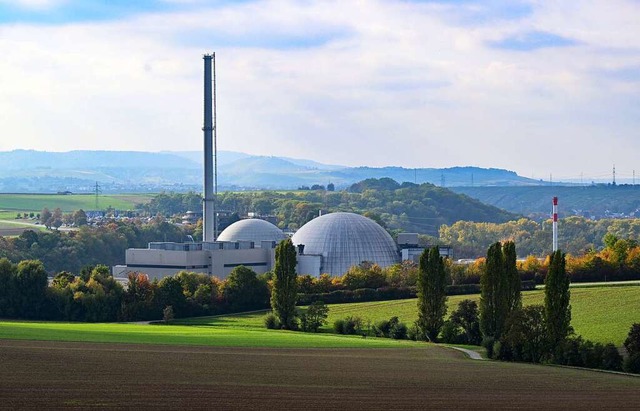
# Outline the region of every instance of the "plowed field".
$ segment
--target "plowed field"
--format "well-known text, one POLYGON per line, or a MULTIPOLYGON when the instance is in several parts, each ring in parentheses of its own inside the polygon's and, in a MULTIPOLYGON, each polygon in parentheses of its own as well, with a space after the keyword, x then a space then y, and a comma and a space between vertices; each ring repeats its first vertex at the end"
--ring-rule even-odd
POLYGON ((526 409, 637 408, 640 378, 578 370, 541 366, 468 360, 457 352, 437 347, 390 349, 299 349, 235 348, 0 340, 0 407, 49 409, 65 407, 81 408, 228 409, 386 409, 526 409))

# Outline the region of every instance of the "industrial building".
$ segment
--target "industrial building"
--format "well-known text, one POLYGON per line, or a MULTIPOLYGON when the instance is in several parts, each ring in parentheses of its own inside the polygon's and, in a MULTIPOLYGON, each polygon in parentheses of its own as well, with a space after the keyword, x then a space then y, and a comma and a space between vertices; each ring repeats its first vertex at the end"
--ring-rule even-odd
MULTIPOLYGON (((174 274, 182 270, 203 273, 225 279, 235 267, 242 265, 261 273, 272 270, 275 263, 275 246, 286 237, 283 231, 270 222, 255 218, 238 221, 228 227, 218 236, 216 203, 217 185, 215 90, 215 54, 204 56, 204 157, 203 242, 182 243, 162 242, 151 242, 146 249, 127 249, 126 254, 126 264, 113 267, 114 277, 125 278, 132 272, 147 273, 152 278, 159 278, 174 274)), ((292 237, 293 242, 298 248, 297 273, 318 276, 323 273, 342 275, 352 266, 368 261, 386 267, 405 259, 416 260, 423 248, 418 247, 418 234, 404 234, 399 236, 400 246, 395 243, 388 232, 372 220, 356 214, 339 212, 317 217, 303 226, 292 237)), ((441 247, 441 254, 450 256, 450 249, 441 247)), ((191 212, 187 217, 191 218, 197 213, 191 212)))

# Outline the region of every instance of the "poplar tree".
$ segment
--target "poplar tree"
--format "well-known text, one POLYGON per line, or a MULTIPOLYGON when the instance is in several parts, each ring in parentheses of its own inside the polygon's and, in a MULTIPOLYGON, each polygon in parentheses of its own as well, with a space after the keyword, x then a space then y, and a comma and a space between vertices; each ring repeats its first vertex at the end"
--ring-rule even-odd
POLYGON ((446 299, 446 274, 444 261, 440 254, 438 246, 424 250, 420 258, 418 278, 417 284, 418 288, 418 320, 417 324, 424 338, 430 341, 435 341, 444 323, 444 318, 447 312, 446 299))
POLYGON ((506 276, 508 287, 506 295, 507 301, 506 303, 509 316, 513 312, 522 308, 521 285, 521 279, 516 266, 517 258, 515 244, 512 240, 504 243, 502 247, 505 267, 504 271, 506 276))
POLYGON ((497 340, 499 339, 503 330, 508 314, 508 283, 505 270, 505 261, 502 249, 501 243, 497 242, 489 247, 484 270, 481 276, 480 325, 483 336, 488 337, 492 337, 497 340))
POLYGON ((274 276, 271 294, 271 306, 283 329, 294 329, 296 326, 296 308, 295 308, 297 297, 297 275, 296 271, 297 257, 296 250, 291 239, 285 239, 279 243, 275 250, 275 261, 274 276))
POLYGON ((566 339, 572 330, 570 325, 571 319, 570 292, 569 288, 570 280, 569 276, 566 271, 566 263, 565 254, 558 250, 551 254, 548 273, 545 279, 545 320, 550 341, 555 345, 566 339))

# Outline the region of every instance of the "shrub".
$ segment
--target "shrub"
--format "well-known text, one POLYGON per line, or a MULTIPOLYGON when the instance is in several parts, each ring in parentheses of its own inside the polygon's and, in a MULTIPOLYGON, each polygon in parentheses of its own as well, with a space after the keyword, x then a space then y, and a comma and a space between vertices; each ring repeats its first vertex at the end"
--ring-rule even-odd
MULTIPOLYGON (((398 318, 394 316, 388 320, 382 320, 376 323, 373 327, 373 332, 375 336, 379 337, 383 337, 397 339, 406 339, 408 335, 409 331, 408 327, 403 323, 400 322, 398 318)), ((412 327, 411 333, 418 332, 417 326, 414 323, 414 327, 412 327)), ((414 335, 411 339, 417 339, 418 337, 414 335)))
POLYGON ((163 320, 165 324, 166 324, 173 320, 174 318, 174 314, 173 307, 171 306, 166 306, 163 310, 163 320))
POLYGON ((264 321, 265 327, 268 329, 279 329, 280 325, 277 318, 273 313, 270 313, 265 316, 264 321))
POLYGON ((604 346, 601 357, 601 368, 607 370, 611 370, 618 371, 622 370, 623 359, 615 345, 611 343, 609 343, 604 346))
POLYGON ((505 323, 505 329, 500 341, 502 351, 494 354, 498 359, 531 362, 538 363, 547 355, 549 344, 547 340, 544 316, 544 307, 541 305, 532 305, 521 309, 515 310, 510 314, 505 323))
POLYGON ((357 334, 361 333, 362 329, 363 322, 361 318, 356 316, 350 316, 346 317, 345 321, 344 334, 348 335, 357 334))
POLYGON ((378 337, 385 337, 389 338, 391 335, 391 331, 399 322, 399 318, 394 316, 389 320, 382 320, 376 323, 373 328, 374 334, 378 337))
POLYGON ((636 353, 629 355, 629 357, 624 361, 623 368, 624 371, 630 373, 635 373, 640 374, 640 353, 636 353))
POLYGON ((421 336, 421 334, 418 327, 416 323, 415 323, 410 327, 408 328, 407 333, 407 338, 411 340, 418 341, 420 340, 421 336))
POLYGON ((406 339, 408 331, 407 326, 403 323, 399 322, 390 330, 390 334, 391 338, 396 339, 406 339))
POLYGON ((578 336, 578 337, 569 338, 560 343, 556 348, 552 361, 556 364, 563 365, 580 367, 584 367, 584 359, 581 350, 583 343, 582 337, 578 336))
POLYGON ((482 339, 481 345, 485 348, 487 352, 487 356, 490 358, 493 358, 493 352, 495 339, 491 336, 487 336, 482 339))
POLYGON ((640 323, 636 323, 632 325, 627 337, 624 343, 624 347, 625 347, 629 355, 636 354, 640 354, 640 323))
POLYGON ((362 328, 363 322, 360 317, 349 316, 344 319, 339 319, 334 322, 333 328, 336 333, 348 335, 358 334, 362 332, 362 328))
POLYGON ((450 321, 460 330, 462 335, 459 343, 477 345, 481 344, 482 336, 480 331, 479 314, 477 302, 471 300, 465 299, 459 303, 458 308, 451 314, 450 321))
POLYGON ((503 359, 501 360, 507 359, 508 355, 506 351, 503 347, 502 343, 498 340, 499 341, 494 341, 491 351, 491 355, 492 354, 490 358, 495 359, 503 359))
POLYGON ((301 327, 303 331, 308 332, 317 332, 319 328, 323 325, 327 323, 326 319, 328 315, 329 309, 322 301, 316 301, 308 307, 307 311, 300 316, 301 327))
POLYGON ((464 339, 463 332, 458 325, 450 320, 446 320, 441 330, 441 337, 443 342, 451 344, 463 344, 464 339))

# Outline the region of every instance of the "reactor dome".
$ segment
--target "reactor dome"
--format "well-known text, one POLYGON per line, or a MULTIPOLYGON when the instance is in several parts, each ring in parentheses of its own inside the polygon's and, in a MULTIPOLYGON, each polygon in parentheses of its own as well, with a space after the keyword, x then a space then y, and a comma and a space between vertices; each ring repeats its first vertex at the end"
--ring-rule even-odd
POLYGON ((343 275, 352 265, 357 265, 364 261, 370 261, 384 267, 397 263, 400 259, 397 246, 387 231, 371 219, 352 213, 339 212, 323 215, 312 220, 300 228, 292 237, 292 241, 295 246, 304 244, 304 254, 313 255, 322 255, 321 272, 336 275, 343 275))
POLYGON ((256 247, 260 247, 261 241, 274 241, 279 242, 287 237, 278 227, 271 223, 264 220, 251 218, 238 221, 230 225, 220 233, 216 241, 228 241, 232 242, 237 241, 253 241, 256 247))

